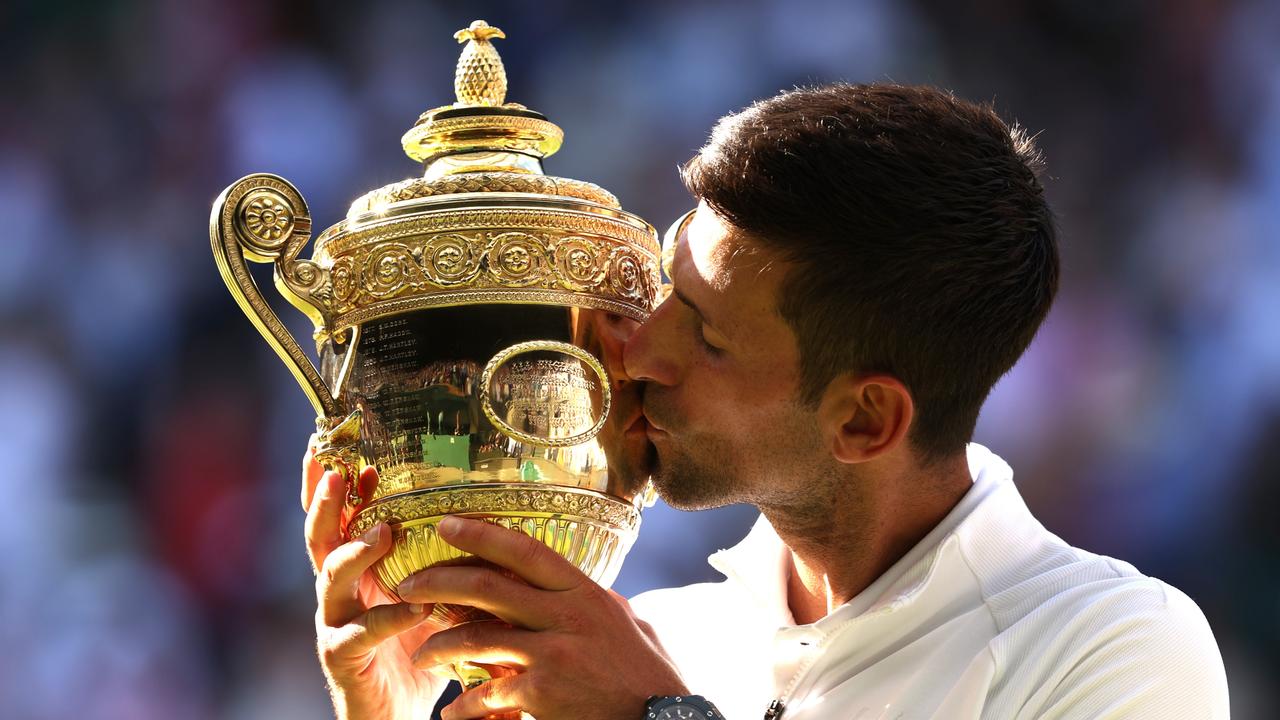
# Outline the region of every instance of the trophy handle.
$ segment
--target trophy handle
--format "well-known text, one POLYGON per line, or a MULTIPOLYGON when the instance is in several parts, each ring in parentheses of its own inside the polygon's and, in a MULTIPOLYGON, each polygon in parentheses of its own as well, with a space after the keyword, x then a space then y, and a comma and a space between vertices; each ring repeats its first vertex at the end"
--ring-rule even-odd
POLYGON ((320 376, 314 365, 266 302, 248 270, 246 258, 260 263, 275 262, 275 284, 289 301, 309 316, 319 329, 324 327, 323 311, 303 297, 308 287, 318 284, 322 273, 314 262, 297 260, 297 255, 310 238, 311 221, 305 201, 294 186, 282 178, 269 174, 248 175, 228 187, 214 203, 210 220, 210 236, 213 253, 222 278, 241 309, 292 373, 320 417, 318 423, 333 424, 343 414, 334 395, 320 376))

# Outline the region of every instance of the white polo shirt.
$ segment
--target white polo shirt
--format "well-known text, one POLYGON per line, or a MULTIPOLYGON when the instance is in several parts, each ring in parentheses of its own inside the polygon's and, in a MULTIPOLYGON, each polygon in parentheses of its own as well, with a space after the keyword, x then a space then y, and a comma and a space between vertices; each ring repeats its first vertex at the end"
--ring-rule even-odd
POLYGON ((782 701, 782 720, 881 719, 992 720, 1118 718, 1228 718, 1226 674, 1214 637, 1201 611, 1186 595, 1122 562, 1072 548, 1035 521, 1013 485, 1010 466, 985 448, 970 444, 968 458, 975 485, 949 515, 912 550, 863 592, 815 623, 796 626, 785 599, 790 554, 763 516, 739 545, 712 555, 709 561, 727 580, 645 593, 631 601, 636 613, 652 624, 693 692, 712 700, 730 720, 761 719, 772 701, 782 701))

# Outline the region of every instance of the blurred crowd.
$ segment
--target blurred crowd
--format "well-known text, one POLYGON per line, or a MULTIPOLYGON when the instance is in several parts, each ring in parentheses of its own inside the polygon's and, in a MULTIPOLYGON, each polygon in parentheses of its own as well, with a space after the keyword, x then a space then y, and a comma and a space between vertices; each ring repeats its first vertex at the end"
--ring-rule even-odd
MULTIPOLYGON (((313 648, 313 581, 303 548, 297 475, 314 414, 288 374, 235 306, 218 276, 207 244, 206 219, 216 194, 245 173, 268 171, 287 177, 305 194, 318 229, 338 221, 356 195, 415 174, 398 141, 421 111, 453 101, 454 31, 481 17, 509 35, 497 43, 509 75, 509 99, 545 113, 566 130, 564 150, 546 162, 548 173, 598 182, 660 229, 691 204, 674 170, 700 146, 716 117, 793 85, 836 80, 930 83, 985 101, 1034 133, 1047 158, 1046 187, 1059 218, 1065 271, 1059 301, 1027 356, 997 387, 981 419, 977 439, 1011 462, 1021 490, 1045 525, 1075 545, 1125 560, 1182 588, 1203 607, 1224 651, 1236 718, 1280 717, 1280 525, 1272 517, 1280 497, 1280 3, 1264 0, 1144 2, 857 0, 589 3, 300 2, 12 0, 0 5, 0 440, 0 493, 10 508, 0 528, 0 714, 7 718, 302 718, 330 712, 313 648)), ((690 516, 659 505, 648 511, 641 536, 615 587, 623 593, 716 578, 704 555, 744 534, 755 513, 739 507, 690 516)), ((297 337, 310 337, 310 323, 282 302, 280 313, 297 337)))

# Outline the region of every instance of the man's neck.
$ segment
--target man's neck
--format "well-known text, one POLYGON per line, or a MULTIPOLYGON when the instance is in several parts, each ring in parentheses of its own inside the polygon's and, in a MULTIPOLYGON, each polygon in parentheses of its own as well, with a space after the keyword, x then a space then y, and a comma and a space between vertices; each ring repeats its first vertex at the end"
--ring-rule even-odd
POLYGON ((859 494, 858 498, 840 498, 831 503, 825 516, 817 517, 805 512, 799 517, 777 508, 761 508, 790 551, 791 561, 787 592, 790 609, 797 624, 808 624, 820 619, 861 592, 887 571, 942 521, 968 491, 972 482, 962 455, 958 463, 948 463, 928 477, 913 477, 880 484, 884 491, 859 494))

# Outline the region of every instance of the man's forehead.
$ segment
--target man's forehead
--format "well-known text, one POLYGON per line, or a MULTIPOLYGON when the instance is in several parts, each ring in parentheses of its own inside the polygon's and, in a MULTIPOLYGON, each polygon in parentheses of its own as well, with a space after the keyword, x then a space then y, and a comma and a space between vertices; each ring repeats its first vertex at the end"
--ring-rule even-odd
POLYGON ((704 201, 700 204, 678 239, 674 261, 686 264, 685 271, 693 271, 702 282, 718 291, 725 291, 745 273, 758 274, 768 262, 764 252, 711 209, 704 201))
POLYGON ((706 322, 733 340, 744 335, 759 337, 772 334, 774 324, 780 324, 774 298, 784 271, 773 253, 743 236, 742 232, 723 219, 702 202, 678 238, 673 258, 672 277, 675 291, 685 303, 694 307, 706 322))

